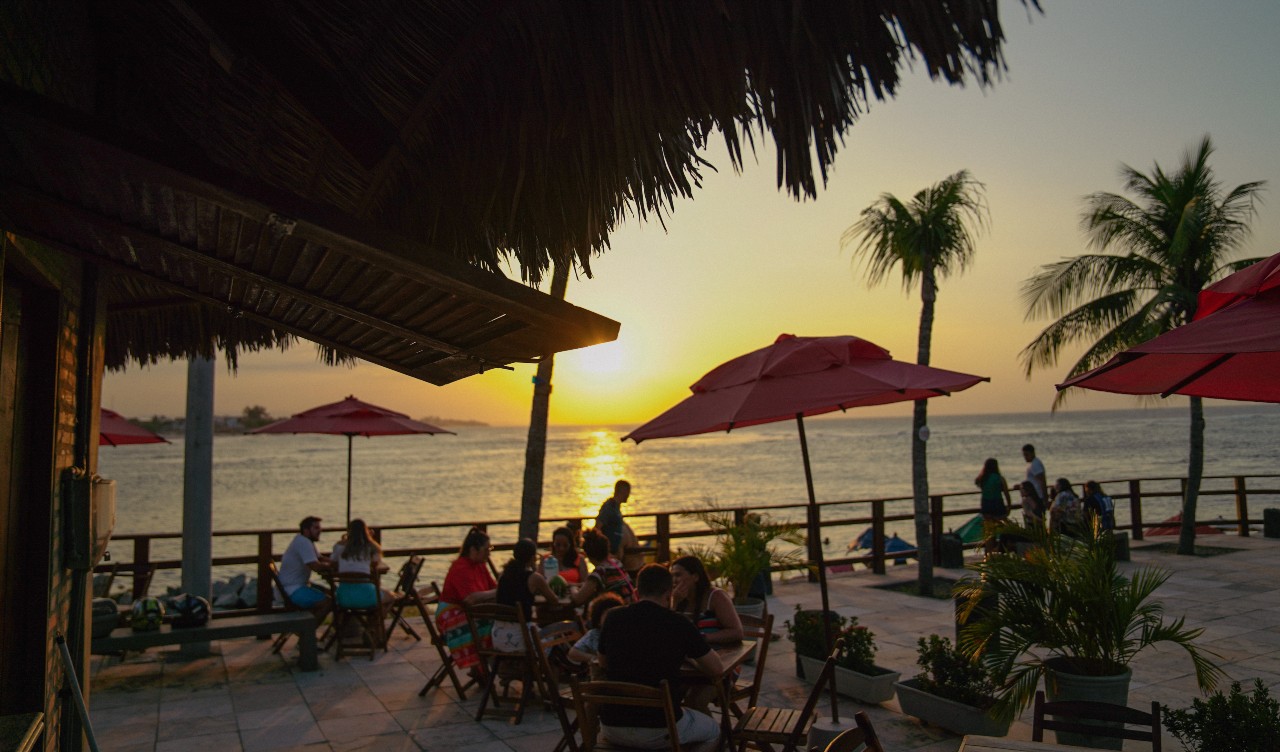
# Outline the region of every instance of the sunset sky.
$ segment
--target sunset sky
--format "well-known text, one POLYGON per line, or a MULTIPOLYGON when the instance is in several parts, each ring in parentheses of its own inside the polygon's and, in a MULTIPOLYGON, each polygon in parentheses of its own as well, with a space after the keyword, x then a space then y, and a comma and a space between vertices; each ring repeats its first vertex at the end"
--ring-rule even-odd
MULTIPOLYGON (((868 290, 861 269, 840 246, 841 233, 884 191, 903 198, 963 168, 986 185, 992 223, 968 272, 941 281, 934 330, 932 365, 989 376, 993 382, 930 403, 934 414, 1047 411, 1071 361, 1025 379, 1017 355, 1047 321, 1024 322, 1018 287, 1040 266, 1087 250, 1078 223, 1085 195, 1097 191, 1120 192, 1119 166, 1173 168, 1208 133, 1217 147, 1211 164, 1227 188, 1246 181, 1268 181, 1244 256, 1268 256, 1280 250, 1280 43, 1280 4, 1270 0, 1043 0, 1045 14, 1033 16, 1016 2, 1001 3, 1009 72, 991 89, 949 87, 910 75, 895 100, 876 104, 853 128, 817 201, 797 202, 776 190, 774 153, 766 145, 738 176, 717 142, 706 155, 719 171, 708 172, 695 198, 679 203, 665 225, 631 221, 612 237, 612 248, 593 262, 594 278, 571 278, 567 297, 573 303, 622 322, 617 342, 557 356, 551 410, 553 424, 640 424, 684 397, 693 381, 722 361, 769 344, 782 331, 803 335, 853 334, 888 348, 899 359, 914 360, 920 303, 918 289, 907 295, 896 281, 868 290)), ((533 366, 517 366, 438 388, 372 365, 330 369, 317 363, 314 346, 306 342, 288 352, 244 356, 237 375, 218 365, 216 413, 235 414, 254 403, 281 417, 349 394, 420 417, 432 415, 514 426, 528 422, 533 366)), ((179 415, 185 411, 185 362, 106 375, 102 404, 130 416, 179 415)), ((1136 399, 1080 392, 1069 399, 1067 410, 1134 406, 1136 399)), ((910 414, 908 405, 868 410, 868 415, 910 414)), ((1186 398, 1170 398, 1168 407, 1182 409, 1186 398)))

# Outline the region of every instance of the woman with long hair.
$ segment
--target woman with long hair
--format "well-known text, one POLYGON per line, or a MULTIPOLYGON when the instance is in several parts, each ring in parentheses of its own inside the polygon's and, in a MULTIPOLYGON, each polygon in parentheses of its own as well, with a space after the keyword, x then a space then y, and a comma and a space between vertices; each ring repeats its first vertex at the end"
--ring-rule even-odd
POLYGON ((727 592, 714 586, 701 560, 695 556, 681 556, 670 565, 673 582, 673 610, 686 616, 694 622, 709 644, 727 644, 740 642, 743 638, 743 627, 740 619, 727 592))
MULTIPOLYGON (((347 533, 341 541, 335 544, 330 560, 336 564, 336 571, 340 574, 364 574, 375 577, 381 560, 381 547, 364 521, 357 518, 350 521, 347 533)), ((338 605, 350 608, 369 608, 374 605, 377 592, 374 583, 339 582, 335 595, 338 605)), ((380 593, 382 603, 387 604, 394 600, 394 595, 383 588, 380 593)))
POLYGON ((558 528, 553 532, 551 553, 539 562, 538 572, 549 581, 556 573, 568 584, 580 584, 586 580, 588 573, 586 558, 578 551, 575 534, 568 526, 558 528), (548 560, 554 560, 556 572, 551 575, 548 570, 548 560))
MULTIPOLYGON (((529 625, 534 627, 533 608, 535 596, 542 596, 547 603, 555 604, 559 600, 542 574, 533 569, 537 553, 537 545, 531 540, 526 538, 518 540, 514 547, 512 559, 506 564, 497 582, 496 599, 499 604, 521 607, 529 625)), ((524 648, 523 637, 520 633, 518 623, 498 621, 494 623, 492 637, 495 648, 504 652, 522 652, 524 648)))
POLYGON ((492 548, 488 534, 477 527, 472 527, 465 537, 458 556, 451 565, 446 576, 436 617, 440 632, 448 645, 455 664, 462 668, 474 668, 478 662, 475 641, 488 642, 492 625, 486 624, 478 625, 480 635, 473 635, 462 607, 462 603, 476 603, 493 600, 496 596, 497 584, 489 570, 489 557, 492 548))
POLYGON ((986 458, 981 471, 974 481, 981 490, 981 514, 983 521, 985 543, 984 550, 989 553, 995 549, 996 545, 994 530, 1001 523, 1007 521, 1010 513, 1011 503, 1008 486, 1000 471, 996 458, 986 458))

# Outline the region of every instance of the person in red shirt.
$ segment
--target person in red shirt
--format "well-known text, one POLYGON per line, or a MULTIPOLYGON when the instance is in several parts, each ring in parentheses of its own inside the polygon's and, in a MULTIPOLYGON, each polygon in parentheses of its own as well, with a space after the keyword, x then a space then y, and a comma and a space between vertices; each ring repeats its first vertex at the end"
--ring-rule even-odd
POLYGON ((477 626, 481 633, 473 636, 462 606, 463 602, 470 604, 494 600, 497 584, 490 571, 489 558, 492 548, 488 534, 473 526, 464 538, 458 558, 452 563, 446 576, 440 602, 437 608, 436 620, 456 665, 462 668, 474 667, 478 662, 475 640, 486 641, 490 639, 491 624, 477 626))

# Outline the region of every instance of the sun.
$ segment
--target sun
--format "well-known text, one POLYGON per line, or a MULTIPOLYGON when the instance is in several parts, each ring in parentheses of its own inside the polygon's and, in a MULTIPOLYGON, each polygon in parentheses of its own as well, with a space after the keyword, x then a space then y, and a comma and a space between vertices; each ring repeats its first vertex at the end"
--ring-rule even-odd
POLYGON ((561 354, 559 357, 566 361, 567 366, 579 372, 596 375, 617 373, 623 369, 625 351, 621 344, 616 340, 561 354))

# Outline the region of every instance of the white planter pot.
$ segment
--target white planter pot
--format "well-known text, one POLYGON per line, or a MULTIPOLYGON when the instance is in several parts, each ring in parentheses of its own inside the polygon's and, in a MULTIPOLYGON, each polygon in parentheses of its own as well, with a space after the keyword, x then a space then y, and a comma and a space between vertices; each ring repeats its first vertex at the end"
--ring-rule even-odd
MULTIPOLYGON (((880 704, 893 698, 895 684, 900 680, 900 673, 890 671, 877 675, 868 675, 837 666, 835 670, 836 691, 840 694, 867 704, 880 704)), ((815 681, 821 672, 824 661, 801 656, 800 660, 807 681, 815 681)))
POLYGON ((923 722, 941 727, 961 735, 1005 736, 1008 732, 1010 722, 998 722, 982 709, 943 698, 918 689, 915 678, 895 685, 898 701, 904 713, 918 718, 923 722))

